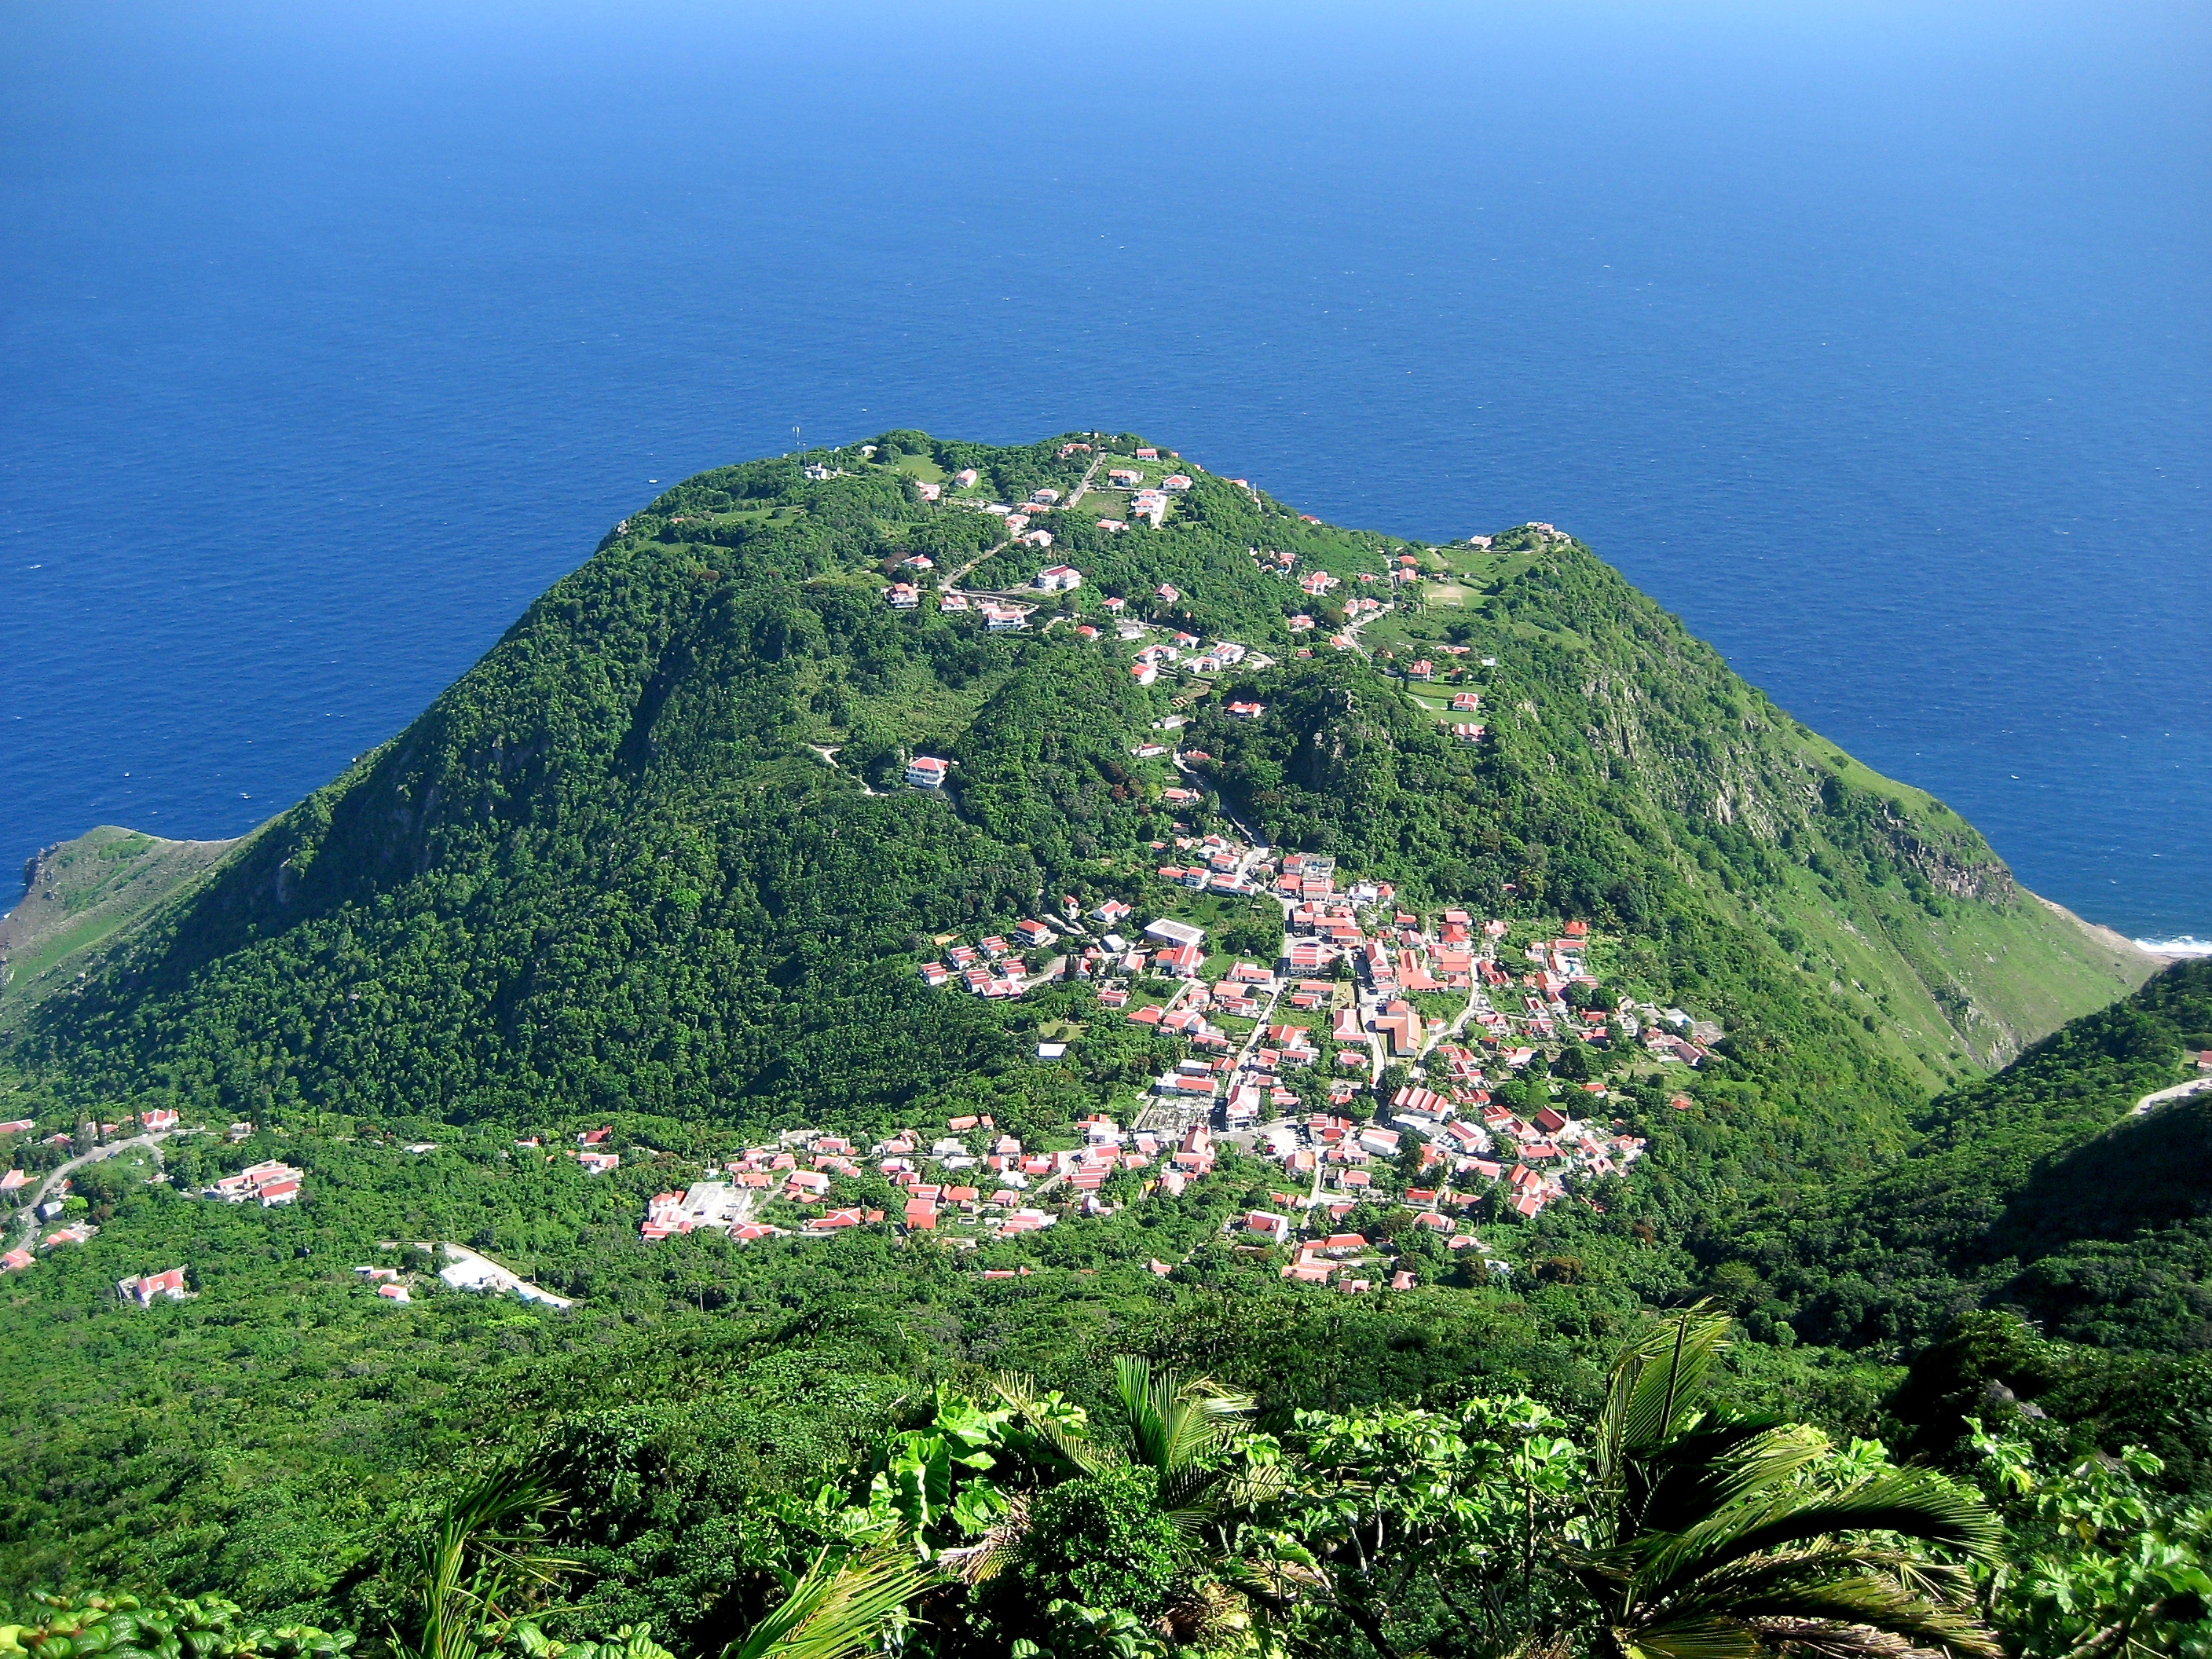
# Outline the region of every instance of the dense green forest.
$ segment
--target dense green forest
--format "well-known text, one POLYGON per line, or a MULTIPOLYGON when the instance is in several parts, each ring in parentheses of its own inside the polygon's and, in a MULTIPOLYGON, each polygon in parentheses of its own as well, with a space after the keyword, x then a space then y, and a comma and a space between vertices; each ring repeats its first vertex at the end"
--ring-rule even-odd
MULTIPOLYGON (((1733 1325, 1698 1385, 1715 1417, 1818 1425, 1806 1479, 1844 1492, 1917 1455, 1994 1504, 2018 1548, 2105 1574, 2094 1592, 1982 1577, 1966 1598, 2014 1650, 2062 1653, 2124 1603, 2132 1641, 2203 1644, 2183 1581, 2100 1565, 2106 1536, 2201 1537, 2212 1468, 2206 1097, 2129 1115, 2212 1046, 2212 968, 2154 966, 2025 894, 1973 829, 1927 795, 1869 772, 1786 715, 1578 542, 1532 526, 1452 550, 1304 520, 1261 492, 1196 471, 1162 525, 1055 512, 1048 552, 980 507, 1073 489, 1137 435, 1082 434, 1004 449, 898 433, 700 475, 629 517, 412 726, 222 857, 125 889, 88 848, 100 933, 68 945, 74 980, 0 986, 0 1117, 33 1124, 9 1144, 33 1176, 71 1154, 51 1133, 151 1110, 214 1129, 78 1169, 64 1218, 98 1230, 0 1280, 9 1462, 0 1491, 0 1595, 94 1589, 229 1597, 249 1621, 428 1643, 415 1552, 469 1480, 521 1468, 562 1500, 524 1517, 563 1565, 501 1643, 527 1655, 611 1637, 705 1653, 884 1541, 955 1562, 1016 1513, 994 1589, 927 1591, 911 1651, 1494 1653, 1534 1638, 1595 1652, 1577 1577, 1534 1548, 1537 1464, 1562 1541, 1601 1522, 1573 1492, 1605 1452, 1608 1367, 1659 1311, 1703 1301, 1733 1325), (1076 981, 994 1002, 921 982, 939 944, 1105 898, 1170 908, 1158 849, 1213 829, 1325 855, 1424 913, 1461 905, 1534 937, 1577 918, 1603 939, 1603 993, 1679 1008, 1724 1030, 1693 1073, 1607 1046, 1559 1056, 1559 1087, 1596 1076, 1646 1154, 1596 1202, 1483 1214, 1488 1265, 1376 1201, 1346 1223, 1386 1244, 1413 1288, 1346 1297, 1284 1282, 1281 1257, 1224 1236, 1283 1176, 1231 1152, 1206 1182, 970 1250, 880 1227, 829 1238, 639 1237, 646 1200, 787 1128, 871 1138, 971 1113, 1045 1147, 1093 1109, 1123 1113, 1184 1042, 1113 1016, 1076 981), (1150 1460, 1117 1353, 1239 1397, 1176 1474, 1150 1460), (1016 630, 882 592, 915 556, 1008 594, 1055 560, 1085 574, 1016 630), (1138 684, 1118 612, 1249 650, 1210 680, 1138 684), (481 1249, 576 1304, 566 1311, 446 1287, 425 1244, 481 1249), (306 1172, 296 1206, 232 1206, 189 1196, 214 1177, 274 1157, 306 1172), (1432 1557, 1385 1571, 1343 1516, 1370 1500, 1432 1557), (117 1279, 184 1262, 191 1295, 143 1309, 114 1297, 117 1279), (603 1125, 622 1166, 594 1176, 558 1150, 603 1125), (1437 690, 1478 697, 1485 740, 1455 741, 1437 690), (1172 719, 1192 775, 1135 752, 1172 719), (900 787, 914 754, 952 763, 942 793, 900 787), (1343 591, 1389 593, 1351 645, 1343 591), (1266 551, 1337 584, 1316 595, 1269 571, 1266 551), (413 1300, 379 1298, 363 1267, 403 1274, 413 1300)), ((1281 937, 1273 903, 1218 915, 1239 951, 1281 937)), ((842 1192, 895 1214, 898 1194, 871 1170, 842 1192)))

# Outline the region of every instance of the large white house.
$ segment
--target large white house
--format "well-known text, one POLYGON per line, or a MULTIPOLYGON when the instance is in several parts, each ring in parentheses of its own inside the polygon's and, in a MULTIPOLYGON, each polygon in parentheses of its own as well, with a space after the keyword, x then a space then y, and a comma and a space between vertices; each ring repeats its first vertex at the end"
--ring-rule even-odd
POLYGON ((941 788, 945 783, 950 763, 943 758, 917 755, 909 761, 904 774, 905 781, 908 785, 917 787, 932 789, 941 788))
POLYGON ((1077 589, 1082 586, 1083 579, 1081 573, 1074 568, 1064 565, 1057 565, 1042 569, 1032 579, 1031 586, 1044 592, 1056 592, 1077 589))

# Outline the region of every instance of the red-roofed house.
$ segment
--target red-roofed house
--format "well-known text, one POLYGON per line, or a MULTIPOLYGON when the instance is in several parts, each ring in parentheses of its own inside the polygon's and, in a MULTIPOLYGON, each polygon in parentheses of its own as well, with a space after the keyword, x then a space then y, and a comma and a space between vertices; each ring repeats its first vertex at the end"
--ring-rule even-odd
POLYGON ((179 1266, 160 1273, 124 1279, 116 1285, 118 1297, 129 1300, 136 1300, 143 1307, 149 1307, 155 1296, 165 1296, 173 1300, 181 1300, 188 1294, 185 1279, 185 1269, 179 1266))

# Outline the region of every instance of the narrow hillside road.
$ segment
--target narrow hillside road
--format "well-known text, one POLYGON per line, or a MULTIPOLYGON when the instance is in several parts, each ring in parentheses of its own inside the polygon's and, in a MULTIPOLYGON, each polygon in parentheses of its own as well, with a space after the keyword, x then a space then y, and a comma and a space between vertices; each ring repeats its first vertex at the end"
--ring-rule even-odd
POLYGON ((540 1302, 564 1310, 574 1306, 573 1299, 553 1293, 520 1277, 511 1269, 475 1250, 449 1241, 439 1245, 452 1265, 440 1271, 439 1278, 455 1289, 487 1290, 497 1294, 515 1293, 527 1301, 540 1302))
POLYGON ((1383 605, 1379 610, 1354 619, 1349 619, 1342 629, 1338 631, 1352 641, 1353 647, 1364 657, 1371 657, 1371 653, 1358 638, 1359 631, 1370 623, 1397 609, 1396 601, 1383 605))
POLYGON ((159 1144, 179 1130, 143 1134, 106 1145, 69 1160, 48 1174, 15 1218, 21 1228, 21 1237, 9 1241, 8 1248, 22 1248, 35 1231, 38 1221, 37 1210, 62 1182, 76 1170, 113 1156, 132 1147, 143 1147, 152 1152, 158 1168, 164 1164, 159 1144))
POLYGON ((1044 966, 1022 981, 1023 993, 1058 980, 1065 969, 1067 958, 1064 953, 1052 957, 1044 966))
POLYGON ((1094 459, 1088 467, 1082 479, 1066 498, 1065 507, 1071 511, 1078 505, 1091 486, 1096 473, 1104 459, 1103 453, 1094 453, 1094 459))
POLYGON ((830 770, 849 777, 859 782, 865 796, 875 796, 878 794, 865 781, 853 775, 843 775, 836 757, 842 746, 828 746, 808 743, 804 745, 809 751, 817 755, 830 770))
POLYGON ((2212 1077, 2200 1077, 2168 1088, 2148 1094, 2138 1100, 2131 1109, 2130 1115, 2147 1115, 2157 1106, 2212 1090, 2212 1077))

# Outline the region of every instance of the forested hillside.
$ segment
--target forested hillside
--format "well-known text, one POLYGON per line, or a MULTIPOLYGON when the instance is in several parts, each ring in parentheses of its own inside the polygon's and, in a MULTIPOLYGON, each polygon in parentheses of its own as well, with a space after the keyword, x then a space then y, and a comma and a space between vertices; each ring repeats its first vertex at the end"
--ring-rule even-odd
POLYGON ((1982 1305, 2014 1306, 2059 1336, 2112 1347, 2204 1353, 2212 1346, 2212 1088, 2138 1108, 2138 1103, 2205 1076, 2197 1058, 2212 1049, 2212 962, 2177 964, 2124 1000, 2069 1024, 1996 1077, 1947 1093, 1919 1113, 1911 1153, 1869 1177, 1830 1190, 1790 1212, 1756 1216, 1731 1243, 1734 1250, 1771 1276, 1774 1306, 1814 1340, 1856 1346, 1878 1341, 1919 1347, 1961 1310, 1982 1305))
MULTIPOLYGON (((528 1537, 568 1553, 486 1647, 513 1659, 644 1659, 717 1650, 853 1547, 939 1562, 914 1655, 1246 1653, 1454 1655, 1601 1651, 1562 1549, 1607 1524, 1607 1366, 1659 1310, 1708 1301, 1694 1392, 1717 1410, 1802 1418, 1802 1494, 1892 1480, 1877 1435, 1982 1482, 2022 1551, 2083 1536, 2075 1517, 2112 1497, 2080 1458, 2150 1444, 2164 1462, 2125 1464, 2137 1533, 2211 1537, 2212 1442, 2177 1404, 2205 1397, 2203 1098, 2127 1116, 2208 1044, 2205 967, 2169 972, 2026 894, 1971 825, 1804 729, 1571 537, 1534 525, 1446 547, 1316 523, 1125 433, 995 449, 901 433, 700 475, 629 517, 414 724, 154 906, 124 908, 39 999, 1 997, 0 1140, 17 1172, 1 1297, 1 1599, 48 1586, 227 1594, 258 1616, 350 1627, 391 1659, 429 1649, 419 1547, 444 1500, 485 1470, 537 1470, 528 1537), (556 1302, 478 1295, 448 1272, 481 1251, 556 1302), (750 1183, 717 1227, 672 1222, 695 1194, 750 1183), (1369 1502, 1410 1545, 1399 1560, 1345 1518, 1369 1502)), ((2017 1582, 1977 1592, 2014 1651, 2063 1653, 2128 1606, 2147 1631, 2191 1626, 2163 1581, 2107 1575, 2058 1617, 2017 1582)), ((1978 1539, 1958 1492, 1911 1489, 1978 1539)), ((327 1653, 297 1633, 222 1652, 327 1653)))
MULTIPOLYGON (((1009 500, 1083 475, 1060 443, 992 451, 894 434, 860 452, 758 462, 701 475, 632 518, 411 727, 252 838, 213 881, 142 929, 93 981, 43 1013, 14 1056, 26 1104, 192 1103, 240 1115, 297 1104, 479 1116, 573 1107, 770 1122, 800 1103, 876 1121, 1012 1054, 986 1010, 922 991, 911 971, 930 935, 959 925, 1012 923, 1048 893, 1115 890, 1109 860, 1168 833, 1173 817, 1127 750, 1170 698, 1131 684, 1110 640, 988 632, 975 615, 885 608, 880 571, 914 554, 1030 571, 1044 557, 1003 542, 1005 520, 916 499, 915 472, 975 465, 1009 500), (873 793, 915 749, 963 762, 951 802, 873 793)), ((1454 606, 1408 597, 1369 639, 1456 638, 1479 657, 1495 743, 1463 756, 1386 682, 1387 656, 1346 651, 1285 664, 1283 695, 1250 755, 1225 753, 1223 784, 1281 837, 1497 914, 1588 914, 1638 939, 1656 994, 1726 1003, 1745 1067, 1850 1093, 1866 1125, 1840 1157, 1893 1143, 1917 1079, 1987 1065, 2148 972, 2026 897, 1972 828, 1929 799, 1864 772, 1795 724, 1578 544, 1526 532, 1498 539, 1454 606)), ((1111 534, 1059 514, 1054 554, 1091 567, 1090 587, 1200 633, 1231 633, 1284 659, 1300 592, 1261 572, 1251 550, 1278 546, 1349 578, 1407 544, 1302 522, 1256 494, 1200 472, 1172 520, 1111 534)))

